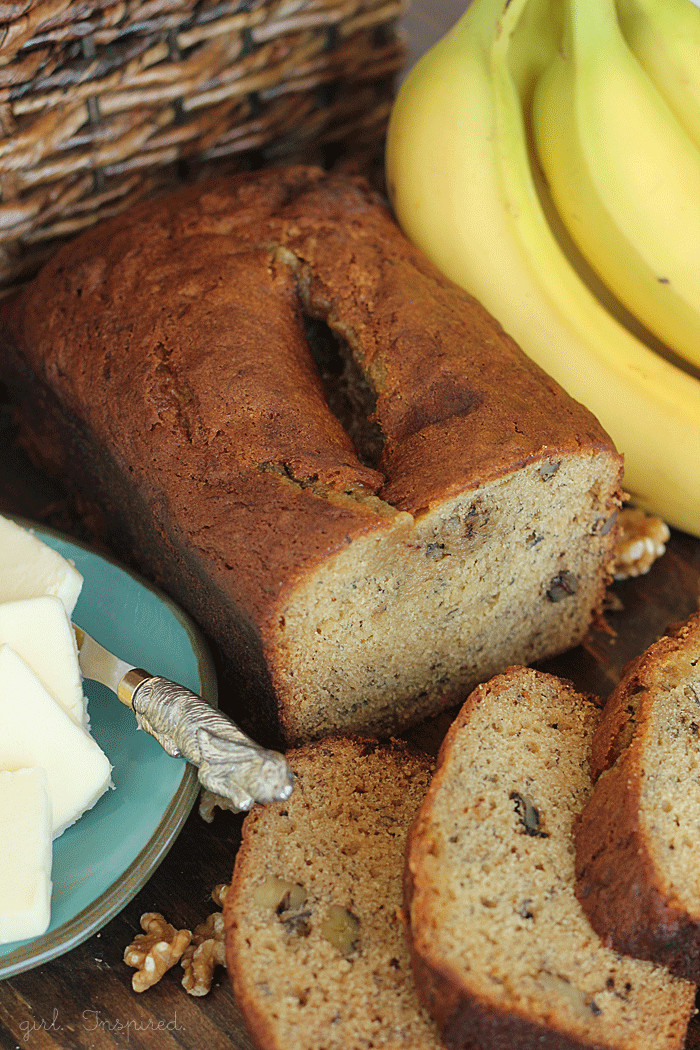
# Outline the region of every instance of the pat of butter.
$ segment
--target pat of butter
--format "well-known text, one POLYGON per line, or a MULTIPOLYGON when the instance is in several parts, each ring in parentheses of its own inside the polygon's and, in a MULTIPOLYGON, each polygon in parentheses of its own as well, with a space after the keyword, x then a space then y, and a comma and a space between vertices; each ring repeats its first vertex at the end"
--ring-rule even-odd
POLYGON ((73 564, 30 532, 9 519, 0 516, 0 601, 8 601, 46 594, 57 596, 63 603, 70 619, 82 587, 83 578, 73 564))
POLYGON ((105 754, 86 730, 76 725, 45 688, 34 673, 9 645, 1 645, 0 653, 0 769, 17 770, 21 768, 38 766, 45 768, 52 814, 53 838, 58 836, 96 803, 111 783, 111 766, 105 754))
POLYGON ((75 635, 62 602, 55 596, 43 595, 38 597, 9 602, 0 603, 0 644, 7 643, 35 673, 47 690, 76 723, 84 727, 88 724, 86 701, 84 696, 75 635))
POLYGON ((44 933, 50 922, 52 846, 52 826, 46 776, 41 768, 27 768, 13 772, 0 770, 0 944, 27 939, 44 933))

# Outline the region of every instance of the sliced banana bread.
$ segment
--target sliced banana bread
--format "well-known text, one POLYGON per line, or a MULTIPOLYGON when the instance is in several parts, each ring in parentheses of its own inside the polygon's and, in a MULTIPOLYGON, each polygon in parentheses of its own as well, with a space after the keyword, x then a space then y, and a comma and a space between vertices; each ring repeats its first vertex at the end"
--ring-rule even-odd
POLYGON ((431 774, 431 761, 401 743, 383 744, 351 738, 332 738, 318 745, 310 745, 288 755, 296 776, 295 792, 285 804, 257 808, 247 816, 224 911, 227 935, 227 960, 234 990, 256 1045, 266 1050, 355 1050, 372 1047, 396 1050, 438 1050, 441 1044, 433 1021, 422 1011, 413 985, 409 955, 401 916, 403 857, 407 829, 425 793, 431 774))
POLYGON ((700 614, 677 626, 629 665, 608 701, 593 742, 592 763, 596 784, 576 829, 577 894, 596 931, 617 950, 665 964, 677 974, 699 982, 700 969, 700 614))
POLYGON ((475 1050, 583 1050, 665 1050, 682 1047, 694 999, 694 987, 651 963, 624 957, 605 947, 588 922, 574 892, 573 824, 590 794, 590 742, 600 714, 594 704, 559 679, 524 668, 513 668, 473 691, 444 739, 434 779, 409 835, 405 891, 415 977, 422 1000, 437 1021, 448 1047, 475 1050))

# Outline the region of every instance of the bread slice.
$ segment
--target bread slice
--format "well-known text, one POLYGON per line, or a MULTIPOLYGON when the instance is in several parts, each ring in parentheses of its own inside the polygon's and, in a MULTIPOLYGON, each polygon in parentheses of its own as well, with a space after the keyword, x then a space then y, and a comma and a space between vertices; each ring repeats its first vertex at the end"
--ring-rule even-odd
POLYGON ((574 893, 573 824, 590 793, 590 745, 599 710, 568 683, 530 669, 514 668, 474 690, 449 730, 439 756, 437 772, 410 833, 406 869, 406 901, 416 983, 423 1002, 436 1019, 448 1047, 487 1050, 592 1050, 668 1050, 682 1046, 694 999, 694 986, 650 963, 623 957, 605 947, 590 925, 574 893))
POLYGON ((82 235, 62 250, 13 305, 0 309, 0 376, 13 391, 25 439, 43 465, 58 471, 100 510, 112 543, 180 601, 220 647, 226 676, 222 697, 238 721, 256 737, 290 746, 334 732, 395 733, 459 702, 474 685, 513 662, 529 663, 579 644, 603 600, 614 540, 622 461, 597 421, 533 364, 480 305, 449 282, 404 238, 384 204, 364 183, 312 167, 264 169, 148 202, 82 235))
POLYGON ((700 617, 698 613, 674 628, 629 665, 609 699, 593 741, 592 764, 596 783, 576 830, 577 894, 593 926, 606 941, 620 951, 665 964, 675 973, 698 982, 700 976, 700 617))
POLYGON ((297 781, 290 801, 254 810, 245 818, 242 841, 225 905, 227 963, 237 999, 256 1045, 266 1050, 348 1050, 373 1047, 395 1050, 437 1050, 441 1045, 433 1022, 422 1010, 413 987, 410 960, 401 917, 403 854, 408 826, 426 791, 432 767, 430 760, 404 745, 340 738, 298 750, 289 756, 297 781))

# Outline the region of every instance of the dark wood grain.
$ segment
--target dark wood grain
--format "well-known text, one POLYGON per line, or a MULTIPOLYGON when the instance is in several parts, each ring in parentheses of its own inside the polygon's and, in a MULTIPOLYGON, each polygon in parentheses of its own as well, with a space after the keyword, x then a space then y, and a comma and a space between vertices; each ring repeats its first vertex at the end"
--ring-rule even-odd
MULTIPOLYGON (((139 996, 131 990, 131 970, 123 963, 123 950, 139 929, 139 917, 146 911, 161 911, 174 925, 192 928, 214 910, 210 897, 213 887, 230 879, 240 835, 241 818, 227 813, 218 814, 213 824, 206 824, 194 810, 167 858, 130 904, 99 933, 60 959, 0 983, 0 1050, 115 1050, 126 1047, 138 1050, 253 1050, 224 972, 219 971, 211 992, 200 999, 188 995, 180 985, 182 971, 178 965, 155 987, 139 996)), ((625 664, 661 634, 669 623, 683 619, 698 607, 700 588, 700 542, 675 532, 665 555, 647 576, 615 585, 614 593, 621 607, 608 615, 609 631, 594 631, 585 645, 542 666, 569 678, 580 688, 606 698, 625 664)), ((0 404, 0 512, 18 513, 68 531, 79 538, 91 540, 90 530, 63 498, 61 490, 33 469, 17 446, 9 410, 0 404)), ((453 0, 416 0, 406 24, 411 63, 457 20, 467 4, 453 0)), ((451 718, 450 713, 412 732, 413 739, 435 750, 451 718)), ((686 1048, 700 1050, 700 1022, 692 1021, 686 1048)))

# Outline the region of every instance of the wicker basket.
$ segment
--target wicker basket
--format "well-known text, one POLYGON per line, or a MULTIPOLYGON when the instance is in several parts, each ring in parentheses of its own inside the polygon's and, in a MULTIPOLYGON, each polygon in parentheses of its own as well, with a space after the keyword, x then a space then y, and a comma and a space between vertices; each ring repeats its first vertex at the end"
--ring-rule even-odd
POLYGON ((53 0, 0 0, 0 294, 29 275, 60 240, 164 187, 224 164, 229 169, 303 158, 328 165, 337 157, 354 158, 359 171, 380 148, 391 103, 395 76, 405 60, 405 48, 396 24, 406 0, 53 0))

